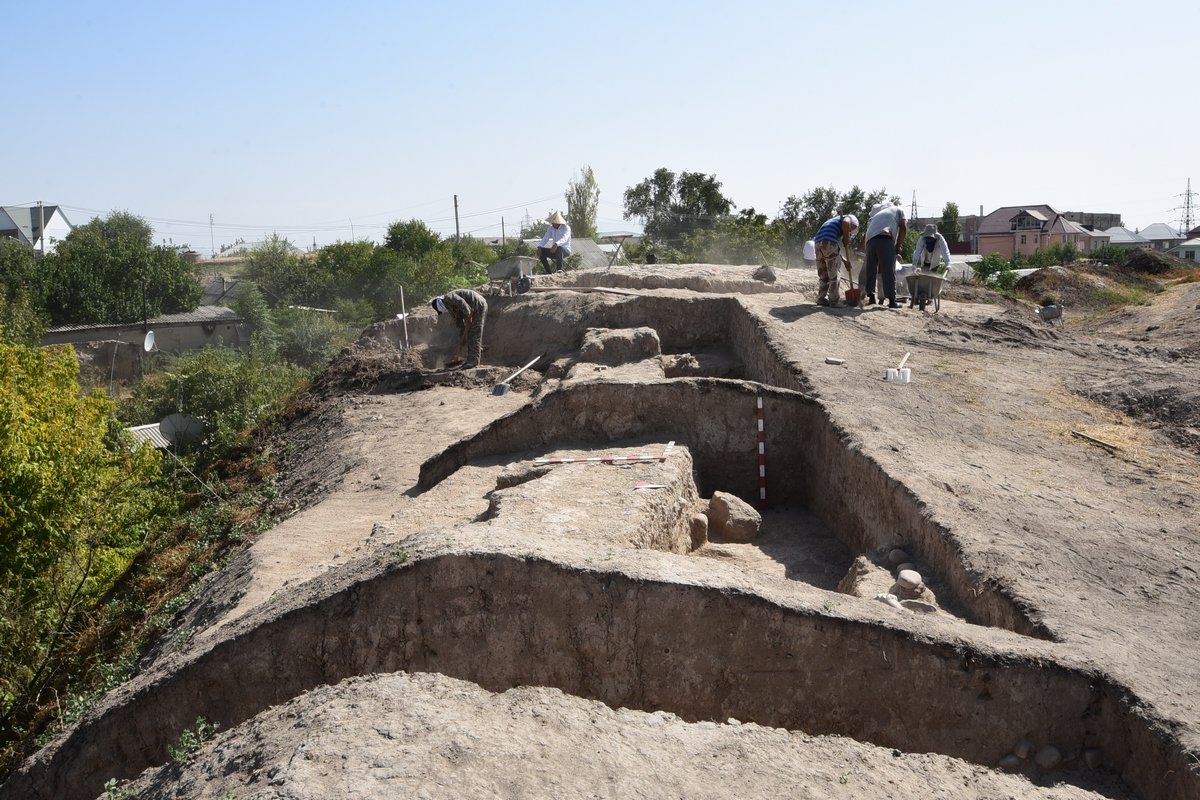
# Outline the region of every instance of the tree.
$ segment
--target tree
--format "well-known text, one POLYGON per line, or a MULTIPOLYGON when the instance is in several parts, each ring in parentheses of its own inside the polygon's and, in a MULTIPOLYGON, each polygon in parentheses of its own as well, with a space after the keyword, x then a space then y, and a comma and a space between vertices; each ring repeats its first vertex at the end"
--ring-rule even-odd
POLYGON ((202 295, 192 265, 174 248, 152 245, 150 226, 143 220, 126 212, 114 212, 106 219, 97 218, 75 229, 59 244, 56 253, 44 260, 47 276, 45 295, 46 308, 54 323, 85 323, 90 322, 127 323, 148 317, 193 310, 202 295))
POLYGON ((276 304, 320 305, 330 300, 331 287, 310 262, 299 253, 289 240, 273 232, 269 237, 252 247, 247 262, 247 273, 276 304))
POLYGON ((646 236, 656 241, 671 244, 679 244, 685 235, 714 227, 735 208, 735 204, 720 192, 721 184, 714 175, 685 172, 678 175, 665 168, 659 168, 651 177, 626 190, 624 194, 624 218, 641 217, 646 236))
POLYGON ((49 319, 42 309, 44 301, 44 272, 36 261, 32 250, 13 241, 0 238, 0 340, 30 345, 36 345, 45 332, 49 319))
POLYGON ((852 239, 852 245, 861 246, 872 206, 885 200, 886 190, 880 189, 867 193, 855 184, 849 191, 840 194, 834 187, 820 187, 810 190, 800 197, 790 196, 784 203, 775 222, 783 228, 783 246, 789 258, 796 257, 804 241, 814 238, 821 224, 838 214, 853 214, 860 222, 859 230, 852 239))
POLYGON ((685 237, 683 259, 699 263, 720 263, 733 264, 768 263, 776 260, 782 243, 782 230, 777 226, 768 224, 766 215, 757 213, 754 208, 746 208, 737 215, 724 218, 713 228, 696 232, 685 237))
POLYGON ((952 202, 947 202, 943 210, 941 222, 939 231, 948 242, 956 242, 960 241, 962 234, 961 224, 959 218, 959 210, 957 204, 952 202))
POLYGON ((150 447, 134 447, 113 432, 113 402, 99 392, 82 395, 78 383, 78 362, 70 348, 34 348, 0 343, 0 540, 5 544, 0 550, 0 736, 7 738, 34 703, 41 688, 53 677, 55 649, 80 625, 80 617, 96 606, 132 562, 148 537, 158 529, 174 506, 159 486, 161 456, 150 447))
POLYGON ((266 358, 274 354, 278 345, 278 331, 270 307, 262 293, 255 284, 247 282, 231 307, 236 311, 250 331, 250 345, 266 358))
POLYGON ((384 246, 412 259, 418 261, 431 255, 438 247, 441 241, 440 235, 432 230, 421 220, 414 219, 404 222, 397 221, 388 226, 384 246))
POLYGON ((584 165, 578 178, 569 182, 565 197, 567 207, 566 218, 572 229, 572 235, 582 238, 594 238, 596 234, 596 222, 600 192, 591 167, 584 165))

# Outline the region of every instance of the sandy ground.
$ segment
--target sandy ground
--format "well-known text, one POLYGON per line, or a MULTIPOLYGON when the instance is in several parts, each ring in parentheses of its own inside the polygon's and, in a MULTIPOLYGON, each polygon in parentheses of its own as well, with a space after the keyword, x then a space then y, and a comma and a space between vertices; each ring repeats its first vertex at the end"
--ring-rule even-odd
MULTIPOLYGON (((1200 637, 1196 510, 1200 460, 1188 441, 1191 418, 1155 409, 1131 417, 1112 381, 1130 397, 1151 378, 1166 392, 1194 392, 1200 378, 1194 310, 1200 307, 1200 288, 1185 285, 1107 319, 1051 329, 1015 307, 944 301, 938 315, 907 310, 818 308, 811 300, 811 274, 790 269, 771 292, 746 292, 741 301, 760 319, 764 334, 802 375, 857 447, 905 482, 936 518, 960 536, 968 562, 1034 609, 1063 651, 1112 675, 1178 726, 1183 742, 1200 748, 1200 683, 1195 679, 1200 637), (881 379, 908 352, 914 381, 902 386, 881 379), (1112 444, 1101 448, 1073 431, 1112 444)), ((967 797, 1125 797, 1121 787, 1049 786, 938 755, 905 754, 849 740, 733 724, 685 723, 668 715, 611 709, 548 689, 522 688, 498 695, 442 677, 397 675, 353 680, 313 692, 223 734, 192 766, 148 773, 139 784, 139 796, 266 797, 634 796, 967 797)), ((530 400, 528 389, 495 398, 481 388, 441 386, 420 391, 330 398, 329 424, 307 433, 311 490, 319 501, 265 534, 250 548, 239 589, 197 638, 210 637, 275 594, 337 567, 360 553, 425 528, 469 522, 482 516, 506 461, 469 465, 425 495, 413 491, 421 461, 530 400)), ((752 545, 712 542, 691 556, 834 590, 852 555, 803 508, 768 513, 763 537, 752 545), (807 531, 807 545, 797 548, 788 533, 807 531)), ((649 278, 625 275, 613 285, 670 292, 671 270, 659 266, 649 278)), ((732 292, 748 277, 711 283, 711 266, 685 272, 687 287, 732 292)))

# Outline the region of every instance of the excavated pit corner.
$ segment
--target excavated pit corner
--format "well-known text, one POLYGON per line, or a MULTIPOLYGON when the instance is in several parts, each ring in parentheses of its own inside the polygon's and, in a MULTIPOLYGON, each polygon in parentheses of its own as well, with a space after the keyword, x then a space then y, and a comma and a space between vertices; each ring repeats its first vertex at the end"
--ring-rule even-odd
MULTIPOLYGON (((322 577, 237 624, 228 637, 124 686, 0 787, 0 798, 95 798, 108 778, 129 778, 168 759, 167 746, 200 715, 229 729, 263 710, 324 684, 371 673, 434 672, 461 678, 498 692, 520 685, 549 686, 615 707, 670 711, 690 721, 736 719, 816 734, 836 734, 912 752, 938 752, 991 766, 1020 738, 1073 749, 1101 747, 1106 765, 1148 800, 1195 798, 1200 782, 1171 730, 1107 677, 1057 659, 1045 643, 1004 634, 1006 649, 921 628, 914 622, 837 618, 752 579, 717 577, 697 562, 650 550, 628 551, 601 568, 585 564, 586 551, 548 538, 520 544, 522 531, 475 524, 456 531, 432 531, 410 539, 412 557, 403 564, 362 560, 339 574, 322 577)), ((1071 780, 1071 770, 1056 773, 1056 779, 1071 780)))
POLYGON ((801 393, 747 382, 717 379, 676 379, 636 384, 597 382, 566 384, 453 445, 422 464, 418 487, 429 489, 472 460, 547 448, 565 442, 600 444, 651 437, 675 439, 687 445, 697 468, 700 493, 708 495, 719 488, 754 504, 759 496, 756 402, 763 397, 767 496, 772 505, 807 508, 854 552, 866 553, 891 544, 908 548, 945 580, 955 599, 973 621, 1041 639, 1055 638, 1030 610, 969 564, 953 532, 936 522, 914 492, 850 444, 848 433, 835 424, 817 401, 801 393), (828 486, 858 486, 853 496, 823 490, 828 486), (858 502, 858 497, 871 497, 871 503, 858 502))

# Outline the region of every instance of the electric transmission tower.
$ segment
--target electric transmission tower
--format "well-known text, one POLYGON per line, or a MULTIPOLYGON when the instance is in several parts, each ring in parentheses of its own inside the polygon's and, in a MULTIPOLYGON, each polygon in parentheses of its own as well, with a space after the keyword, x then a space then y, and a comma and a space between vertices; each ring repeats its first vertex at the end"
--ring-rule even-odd
POLYGON ((1180 234, 1185 235, 1192 230, 1195 224, 1193 199, 1197 193, 1192 191, 1190 187, 1190 178, 1187 179, 1187 188, 1184 194, 1177 196, 1183 198, 1182 205, 1173 209, 1181 212, 1180 223, 1180 234))

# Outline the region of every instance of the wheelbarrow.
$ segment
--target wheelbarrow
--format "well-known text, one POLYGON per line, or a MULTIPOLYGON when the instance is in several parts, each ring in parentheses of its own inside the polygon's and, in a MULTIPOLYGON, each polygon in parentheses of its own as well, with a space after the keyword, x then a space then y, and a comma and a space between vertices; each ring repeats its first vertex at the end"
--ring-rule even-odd
POLYGON ((536 259, 528 256, 510 256, 487 266, 490 287, 510 296, 516 293, 527 293, 533 284, 532 277, 538 263, 536 259))
POLYGON ((935 313, 940 310, 940 296, 945 280, 945 276, 929 272, 919 271, 905 277, 909 295, 909 308, 917 306, 921 311, 925 311, 928 304, 933 303, 935 313))

